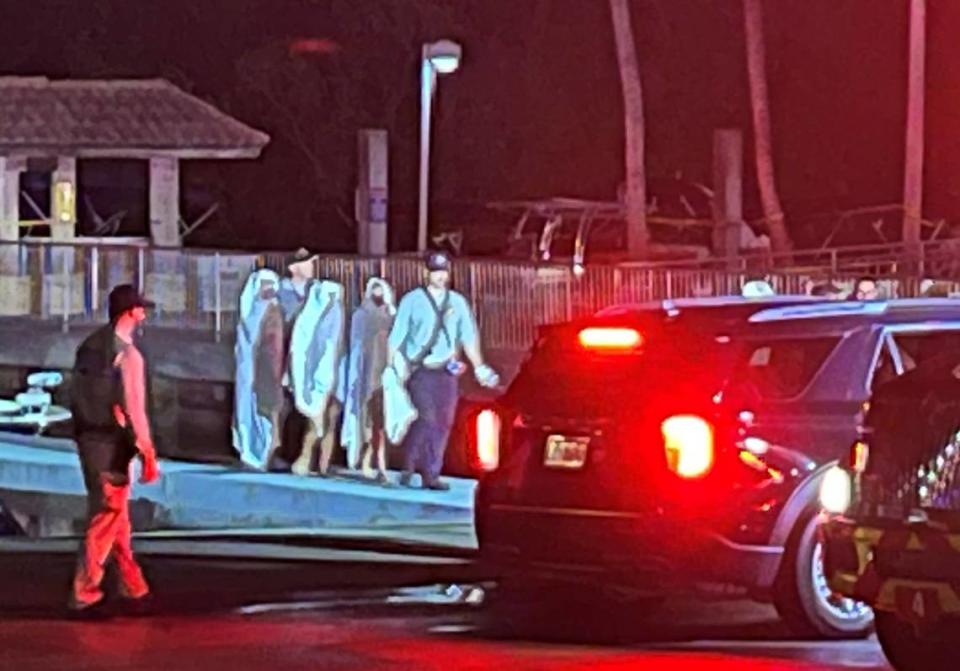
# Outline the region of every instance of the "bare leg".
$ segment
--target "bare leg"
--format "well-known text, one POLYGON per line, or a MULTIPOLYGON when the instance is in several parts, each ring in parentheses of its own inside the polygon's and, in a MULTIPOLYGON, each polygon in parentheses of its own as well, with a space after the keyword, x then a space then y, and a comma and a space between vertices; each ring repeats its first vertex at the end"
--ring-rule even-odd
MULTIPOLYGON (((291 470, 295 475, 305 476, 310 473, 318 435, 318 429, 316 423, 312 417, 308 422, 308 427, 303 440, 301 454, 292 466, 291 470)), ((321 472, 326 473, 325 469, 321 466, 321 472)))
POLYGON ((369 444, 364 444, 362 455, 362 464, 361 468, 364 477, 371 479, 375 478, 375 475, 372 469, 373 447, 369 444))
POLYGON ((386 444, 384 432, 377 430, 373 432, 372 441, 372 447, 375 452, 377 457, 378 479, 384 482, 387 478, 386 453, 386 444))
POLYGON ((327 474, 332 456, 338 436, 338 423, 340 408, 339 404, 335 400, 331 399, 327 405, 325 412, 325 431, 321 439, 321 449, 319 469, 320 473, 324 475, 327 474))

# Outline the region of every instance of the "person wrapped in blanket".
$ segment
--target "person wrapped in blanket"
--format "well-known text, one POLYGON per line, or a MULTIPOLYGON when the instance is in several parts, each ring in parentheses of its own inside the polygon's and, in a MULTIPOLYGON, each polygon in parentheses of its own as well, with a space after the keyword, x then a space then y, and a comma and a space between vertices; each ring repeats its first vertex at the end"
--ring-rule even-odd
POLYGON ((343 424, 341 430, 341 444, 346 453, 348 468, 355 470, 360 468, 365 477, 384 485, 388 485, 382 379, 388 360, 388 338, 396 312, 392 287, 381 278, 369 278, 362 302, 354 311, 351 318, 349 356, 345 358, 340 379, 344 411, 343 424))
POLYGON ((336 444, 340 405, 336 395, 344 343, 344 291, 342 285, 327 279, 310 283, 305 303, 296 318, 291 336, 287 371, 296 411, 306 419, 307 426, 299 456, 290 468, 297 475, 317 474, 325 478, 328 474, 333 450, 336 444), (316 445, 319 440, 321 444, 320 456, 316 458, 316 445))
POLYGON ((281 413, 283 406, 282 378, 284 365, 284 347, 283 316, 277 300, 278 275, 271 270, 263 269, 251 273, 241 293, 235 348, 235 397, 232 436, 233 446, 244 464, 256 470, 267 470, 273 454, 280 444, 281 413))

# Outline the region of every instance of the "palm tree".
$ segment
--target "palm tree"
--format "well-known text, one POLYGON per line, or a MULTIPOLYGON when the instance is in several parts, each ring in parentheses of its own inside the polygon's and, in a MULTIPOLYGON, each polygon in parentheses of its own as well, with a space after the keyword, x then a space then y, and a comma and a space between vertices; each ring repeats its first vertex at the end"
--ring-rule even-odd
POLYGON ((631 258, 642 259, 648 255, 649 233, 647 225, 644 140, 645 131, 642 88, 631 21, 631 15, 628 0, 610 0, 611 17, 614 31, 624 103, 625 137, 625 196, 628 252, 631 258))
POLYGON ((921 238, 922 201, 923 191, 924 126, 925 55, 926 47, 926 0, 911 0, 909 48, 908 102, 905 155, 903 240, 910 248, 919 246, 921 238))
POLYGON ((753 121, 756 170, 764 216, 769 232, 773 252, 788 252, 792 245, 785 223, 785 218, 777 191, 772 150, 769 103, 765 67, 765 45, 763 23, 762 0, 743 0, 746 40, 747 60, 753 121))

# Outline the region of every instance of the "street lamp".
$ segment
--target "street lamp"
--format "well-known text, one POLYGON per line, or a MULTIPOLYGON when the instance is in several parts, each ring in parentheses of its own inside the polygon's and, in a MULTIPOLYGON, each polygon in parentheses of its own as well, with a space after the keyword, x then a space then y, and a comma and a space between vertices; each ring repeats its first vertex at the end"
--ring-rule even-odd
POLYGON ((437 75, 455 72, 459 67, 462 54, 461 45, 449 40, 441 40, 431 43, 424 44, 422 48, 421 77, 421 112, 419 205, 418 218, 418 251, 422 253, 427 249, 428 220, 428 193, 430 136, 432 103, 436 87, 437 75))

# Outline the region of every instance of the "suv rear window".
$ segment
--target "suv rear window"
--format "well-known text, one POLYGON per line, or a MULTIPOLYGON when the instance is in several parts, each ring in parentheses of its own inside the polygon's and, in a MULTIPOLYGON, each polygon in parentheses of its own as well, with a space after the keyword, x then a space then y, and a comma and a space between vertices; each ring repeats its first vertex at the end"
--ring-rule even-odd
POLYGON ((732 381, 737 386, 745 385, 762 398, 783 400, 793 398, 801 394, 809 385, 839 341, 839 337, 818 337, 814 338, 791 338, 747 343, 732 381))
POLYGON ((621 355, 586 351, 576 346, 577 327, 557 328, 538 343, 514 380, 509 393, 513 403, 529 412, 555 414, 559 416, 609 416, 648 406, 654 402, 669 401, 672 395, 686 396, 682 389, 691 388, 693 392, 702 392, 708 398, 721 388, 725 374, 734 363, 737 351, 725 336, 727 323, 716 319, 698 319, 688 316, 666 321, 659 312, 632 325, 642 333, 645 344, 639 352, 621 355))

